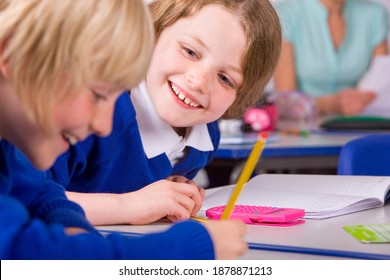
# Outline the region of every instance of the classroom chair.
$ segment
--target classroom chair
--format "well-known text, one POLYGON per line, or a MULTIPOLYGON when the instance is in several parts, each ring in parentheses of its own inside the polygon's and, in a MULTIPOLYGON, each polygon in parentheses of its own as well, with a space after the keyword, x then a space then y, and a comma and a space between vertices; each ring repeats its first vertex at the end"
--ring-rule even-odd
POLYGON ((338 175, 360 175, 383 176, 390 176, 390 134, 375 134, 352 140, 346 143, 341 150, 338 165, 338 175))

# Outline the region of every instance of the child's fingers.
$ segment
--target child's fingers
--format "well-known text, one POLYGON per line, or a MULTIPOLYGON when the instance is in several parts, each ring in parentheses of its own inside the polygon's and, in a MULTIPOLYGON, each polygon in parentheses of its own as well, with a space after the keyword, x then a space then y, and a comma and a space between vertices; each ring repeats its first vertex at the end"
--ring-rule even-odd
POLYGON ((205 191, 202 187, 198 187, 199 192, 201 196, 202 202, 204 200, 205 196, 205 191))
POLYGON ((166 179, 169 181, 180 183, 185 183, 190 184, 196 186, 197 186, 196 182, 192 180, 185 178, 187 177, 177 175, 174 175, 170 176, 166 179))
POLYGON ((218 259, 234 259, 242 255, 247 251, 248 247, 244 239, 244 236, 246 232, 246 227, 241 221, 233 220, 229 220, 225 221, 211 221, 204 224, 211 236, 214 241, 214 247, 217 260, 218 259))
POLYGON ((191 215, 195 215, 200 209, 205 196, 205 191, 202 187, 198 186, 196 182, 194 180, 186 179, 185 177, 181 177, 185 179, 184 182, 184 183, 196 186, 200 196, 200 201, 197 195, 197 193, 195 193, 195 196, 189 196, 193 198, 195 202, 195 206, 191 214, 191 215))
POLYGON ((173 214, 179 219, 187 219, 190 215, 194 215, 200 210, 204 196, 204 190, 197 186, 195 182, 186 178, 182 176, 169 176, 165 182, 169 183, 165 185, 166 189, 164 192, 164 195, 168 196, 177 203, 178 203, 185 208, 188 214, 187 216, 183 216, 182 211, 181 213, 178 209, 174 210, 177 211, 177 214, 173 214), (169 189, 172 193, 168 193, 169 189))
POLYGON ((183 193, 183 194, 187 196, 193 200, 194 204, 190 212, 191 215, 195 215, 200 209, 201 208, 204 195, 204 189, 203 191, 197 186, 190 184, 184 184, 180 186, 177 187, 181 188, 177 190, 183 193), (202 196, 203 194, 203 198, 202 196))
POLYGON ((174 200, 175 200, 175 205, 173 205, 173 213, 169 213, 176 216, 178 220, 188 219, 192 214, 195 207, 195 202, 192 198, 187 195, 183 194, 177 194, 177 195, 174 200))

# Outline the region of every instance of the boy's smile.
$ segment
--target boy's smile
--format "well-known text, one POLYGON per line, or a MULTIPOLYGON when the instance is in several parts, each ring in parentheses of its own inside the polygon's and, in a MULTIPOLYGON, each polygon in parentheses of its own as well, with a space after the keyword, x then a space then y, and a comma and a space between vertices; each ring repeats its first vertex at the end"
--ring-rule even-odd
POLYGON ((200 104, 197 103, 193 101, 190 97, 186 96, 186 94, 175 85, 172 83, 170 83, 171 87, 173 91, 180 100, 187 105, 194 108, 200 107, 200 104))
POLYGON ((208 5, 191 16, 180 19, 163 30, 157 41, 152 60, 146 78, 148 90, 153 103, 161 119, 162 119, 173 127, 185 127, 212 122, 220 118, 232 104, 236 97, 237 91, 243 81, 241 65, 241 59, 247 42, 243 26, 239 17, 220 5, 208 5))
POLYGON ((92 91, 89 87, 82 87, 76 90, 79 92, 67 100, 63 100, 54 103, 50 114, 51 122, 51 132, 46 132, 22 110, 22 106, 20 102, 9 83, 3 82, 8 86, 6 90, 2 88, 4 92, 7 92, 3 99, 8 108, 2 110, 12 117, 13 126, 8 127, 5 135, 6 139, 10 141, 22 151, 36 168, 44 170, 50 167, 58 156, 68 150, 69 146, 83 140, 93 133, 104 136, 110 133, 112 126, 112 116, 115 102, 121 91, 117 90, 113 93, 109 93, 110 85, 99 82, 100 83, 94 83, 92 91), (95 89, 103 93, 96 97, 95 89))

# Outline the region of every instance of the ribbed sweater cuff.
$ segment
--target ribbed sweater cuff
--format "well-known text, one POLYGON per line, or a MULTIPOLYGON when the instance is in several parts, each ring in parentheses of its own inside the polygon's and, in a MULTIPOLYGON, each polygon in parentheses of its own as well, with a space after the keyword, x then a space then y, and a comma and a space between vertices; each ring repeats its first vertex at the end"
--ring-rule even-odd
POLYGON ((62 225, 65 227, 76 227, 88 230, 89 231, 95 231, 94 227, 88 222, 82 209, 79 205, 71 201, 67 200, 58 200, 46 204, 38 210, 38 216, 43 219, 45 223, 57 223, 62 225))
POLYGON ((189 221, 181 222, 176 224, 172 229, 172 230, 181 232, 175 236, 176 240, 174 241, 180 244, 186 244, 187 248, 188 258, 191 259, 198 259, 202 260, 209 259, 215 259, 215 254, 213 244, 210 236, 208 232, 204 226, 200 223, 195 221, 189 221))

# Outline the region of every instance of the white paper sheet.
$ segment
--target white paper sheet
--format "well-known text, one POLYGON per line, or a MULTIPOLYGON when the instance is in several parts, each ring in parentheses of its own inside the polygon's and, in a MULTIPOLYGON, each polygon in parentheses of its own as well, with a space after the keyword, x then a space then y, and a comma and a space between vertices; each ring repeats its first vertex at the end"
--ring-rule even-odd
POLYGON ((375 58, 372 62, 371 66, 359 82, 357 88, 363 90, 371 90, 375 92, 377 96, 373 102, 363 111, 362 115, 366 115, 384 117, 390 117, 390 56, 380 56, 375 58))

